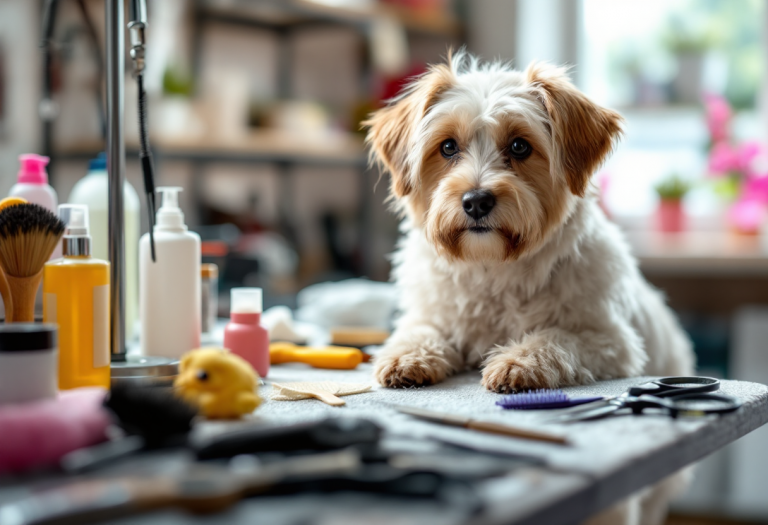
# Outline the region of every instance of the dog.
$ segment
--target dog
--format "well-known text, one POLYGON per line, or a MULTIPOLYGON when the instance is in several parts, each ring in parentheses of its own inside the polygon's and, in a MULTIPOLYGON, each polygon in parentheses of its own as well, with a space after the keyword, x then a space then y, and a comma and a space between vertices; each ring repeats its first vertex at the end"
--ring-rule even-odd
POLYGON ((598 380, 644 375, 691 375, 695 366, 691 344, 661 294, 645 281, 619 229, 605 217, 590 179, 612 151, 622 134, 623 118, 617 113, 595 103, 572 85, 565 69, 537 62, 521 72, 502 62, 483 62, 461 50, 411 82, 402 93, 364 122, 373 161, 391 176, 390 199, 402 217, 402 237, 393 258, 393 278, 398 289, 400 314, 394 331, 375 360, 375 379, 386 388, 431 385, 467 368, 482 367, 482 385, 498 393, 586 384, 598 380))

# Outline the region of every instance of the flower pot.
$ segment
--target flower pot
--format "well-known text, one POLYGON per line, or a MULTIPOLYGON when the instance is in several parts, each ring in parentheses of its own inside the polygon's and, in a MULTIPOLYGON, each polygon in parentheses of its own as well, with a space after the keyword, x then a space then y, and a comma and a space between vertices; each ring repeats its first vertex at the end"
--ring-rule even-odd
POLYGON ((656 212, 656 219, 657 227, 660 231, 669 233, 676 232, 682 232, 685 228, 685 213, 683 207, 682 201, 678 199, 662 199, 659 202, 656 212))

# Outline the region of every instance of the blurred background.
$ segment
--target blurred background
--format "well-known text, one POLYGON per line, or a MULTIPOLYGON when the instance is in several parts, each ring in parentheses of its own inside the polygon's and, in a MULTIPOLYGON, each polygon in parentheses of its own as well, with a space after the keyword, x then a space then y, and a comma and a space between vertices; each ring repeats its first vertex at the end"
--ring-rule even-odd
MULTIPOLYGON (((597 101, 620 111, 627 118, 626 137, 596 178, 606 212, 625 230, 647 278, 665 291, 695 342, 701 373, 768 383, 768 67, 768 1, 754 0, 149 0, 147 75, 150 133, 159 185, 179 185, 188 226, 202 235, 204 260, 219 264, 220 313, 227 315, 228 288, 245 285, 264 287, 266 305, 297 306, 297 292, 312 284, 362 277, 375 281, 388 280, 389 258, 397 237, 397 222, 383 204, 388 184, 368 164, 359 122, 426 66, 462 44, 483 57, 511 60, 520 68, 537 59, 571 65, 574 82, 597 101)), ((60 0, 48 67, 40 48, 43 1, 1 0, 0 5, 0 195, 6 195, 15 180, 19 154, 33 152, 50 156, 49 177, 63 203, 104 145, 103 78, 104 6, 102 0, 60 0)), ((768 432, 764 428, 704 462, 693 488, 678 506, 674 523, 768 522, 768 432)), ((127 71, 126 88, 127 177, 140 190, 136 88, 127 71)), ((148 227, 145 213, 140 214, 142 232, 148 227)))

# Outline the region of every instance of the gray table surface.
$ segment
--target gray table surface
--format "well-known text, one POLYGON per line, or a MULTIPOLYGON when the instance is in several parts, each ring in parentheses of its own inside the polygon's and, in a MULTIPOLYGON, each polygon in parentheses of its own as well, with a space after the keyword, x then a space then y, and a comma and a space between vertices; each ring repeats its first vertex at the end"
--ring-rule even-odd
MULTIPOLYGON (((552 412, 505 411, 494 405, 499 396, 485 390, 480 384, 480 372, 467 372, 432 387, 394 390, 375 387, 371 392, 345 397, 346 407, 331 407, 316 400, 280 401, 270 400, 271 383, 325 380, 372 384, 370 365, 364 364, 354 371, 327 371, 310 369, 302 365, 274 366, 260 392, 266 401, 254 414, 237 423, 204 422, 194 430, 197 436, 215 433, 235 426, 263 423, 293 423, 340 415, 373 418, 390 433, 421 438, 437 437, 465 443, 477 448, 533 456, 546 462, 546 467, 528 466, 482 483, 479 490, 487 506, 482 516, 471 518, 429 501, 402 501, 350 493, 250 498, 223 513, 207 516, 193 516, 173 510, 111 521, 122 524, 239 523, 304 524, 384 523, 391 525, 418 523, 465 523, 471 521, 486 523, 561 525, 577 523, 625 497, 702 458, 768 422, 768 387, 761 384, 724 380, 720 391, 740 398, 744 403, 742 410, 725 416, 675 420, 662 416, 621 417, 562 426, 542 421, 552 412), (572 444, 564 446, 497 436, 419 421, 395 411, 391 404, 403 404, 468 416, 478 419, 552 431, 566 435, 572 444)), ((571 395, 615 395, 644 380, 631 378, 566 389, 571 395)), ((22 497, 41 480, 12 483, 0 481, 0 504, 22 497)), ((133 463, 145 461, 160 465, 167 460, 162 454, 132 459, 133 463)))

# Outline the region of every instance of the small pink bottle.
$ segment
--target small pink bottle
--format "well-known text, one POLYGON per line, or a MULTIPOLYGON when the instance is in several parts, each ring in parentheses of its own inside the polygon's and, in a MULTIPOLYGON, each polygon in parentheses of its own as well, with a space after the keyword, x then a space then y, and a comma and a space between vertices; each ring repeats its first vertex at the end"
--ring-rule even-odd
POLYGON ((269 348, 269 338, 267 330, 259 324, 262 311, 262 288, 232 288, 231 293, 231 320, 226 326, 224 332, 224 347, 249 362, 256 371, 260 377, 267 377, 270 363, 269 348))

